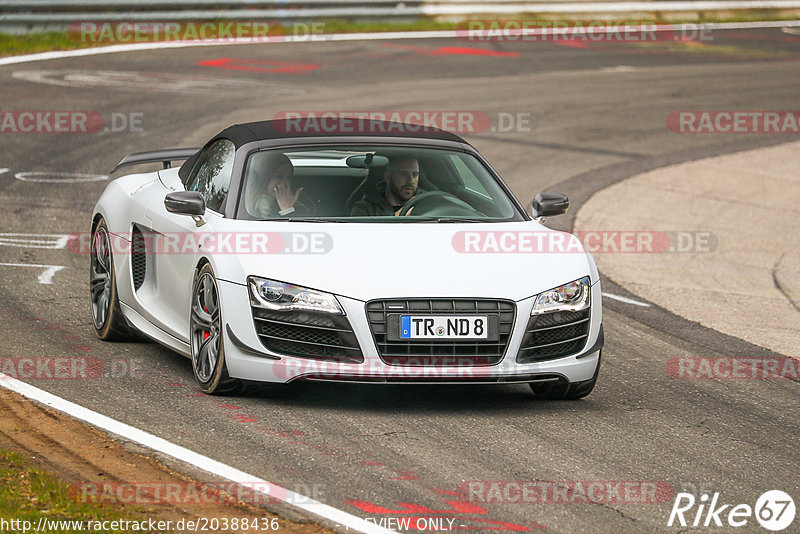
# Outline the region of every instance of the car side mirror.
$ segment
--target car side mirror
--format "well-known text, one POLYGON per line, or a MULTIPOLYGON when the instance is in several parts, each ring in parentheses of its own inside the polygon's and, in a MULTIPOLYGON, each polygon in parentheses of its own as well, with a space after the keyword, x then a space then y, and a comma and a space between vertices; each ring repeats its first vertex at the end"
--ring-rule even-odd
POLYGON ((532 203, 532 211, 533 217, 537 219, 545 217, 560 215, 565 213, 569 207, 569 200, 567 196, 559 193, 542 192, 537 194, 532 203))
POLYGON ((168 212, 177 214, 195 216, 202 216, 205 212, 205 202, 201 193, 196 191, 179 191, 167 194, 164 200, 164 204, 168 212))

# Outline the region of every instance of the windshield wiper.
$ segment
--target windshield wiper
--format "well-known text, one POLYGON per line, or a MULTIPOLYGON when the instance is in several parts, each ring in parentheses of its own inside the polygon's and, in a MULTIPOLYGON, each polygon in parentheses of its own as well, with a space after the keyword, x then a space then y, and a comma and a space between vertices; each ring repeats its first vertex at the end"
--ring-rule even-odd
POLYGON ((258 219, 261 221, 277 222, 281 221, 286 222, 312 222, 316 223, 325 222, 349 222, 345 219, 339 218, 312 218, 294 217, 289 218, 276 218, 258 219))
POLYGON ((291 217, 289 218, 277 218, 259 219, 260 221, 279 222, 300 222, 323 223, 338 222, 342 223, 355 222, 383 222, 412 223, 430 223, 434 222, 441 223, 459 223, 463 222, 470 223, 475 223, 490 222, 490 220, 483 219, 450 217, 428 218, 401 217, 389 218, 382 218, 378 220, 368 217, 359 217, 319 218, 291 217))
POLYGON ((447 217, 441 217, 435 219, 437 223, 458 223, 462 222, 473 223, 477 223, 490 222, 484 219, 467 218, 447 217))

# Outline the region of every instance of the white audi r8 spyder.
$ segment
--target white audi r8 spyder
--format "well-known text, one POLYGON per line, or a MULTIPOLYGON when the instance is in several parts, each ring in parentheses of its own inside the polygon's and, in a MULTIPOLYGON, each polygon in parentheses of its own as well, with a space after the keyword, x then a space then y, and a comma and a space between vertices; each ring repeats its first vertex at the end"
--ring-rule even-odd
POLYGON ((399 383, 528 383, 537 398, 574 400, 590 394, 597 380, 603 342, 600 281, 595 263, 575 236, 544 227, 544 218, 566 212, 569 199, 556 193, 538 193, 529 216, 497 174, 472 146, 456 135, 427 127, 364 120, 324 129, 287 121, 266 121, 230 126, 201 148, 162 150, 128 155, 115 167, 163 162, 162 171, 126 175, 111 181, 94 208, 91 227, 91 310, 95 332, 103 340, 122 340, 140 333, 192 359, 193 376, 207 394, 235 394, 247 382, 287 383, 299 380, 399 383))

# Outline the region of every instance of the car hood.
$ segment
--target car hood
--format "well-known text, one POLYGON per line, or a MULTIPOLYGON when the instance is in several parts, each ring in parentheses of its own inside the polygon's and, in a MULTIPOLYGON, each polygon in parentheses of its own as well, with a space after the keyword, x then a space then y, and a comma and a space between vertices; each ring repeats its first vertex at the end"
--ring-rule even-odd
POLYGON ((268 254, 258 253, 259 247, 236 248, 246 253, 213 253, 218 278, 236 283, 245 283, 247 276, 253 275, 312 288, 363 301, 380 298, 445 297, 503 298, 518 301, 592 273, 590 261, 577 238, 569 234, 548 229, 533 221, 510 223, 340 223, 262 222, 229 221, 235 224, 235 233, 247 236, 266 234, 268 254))

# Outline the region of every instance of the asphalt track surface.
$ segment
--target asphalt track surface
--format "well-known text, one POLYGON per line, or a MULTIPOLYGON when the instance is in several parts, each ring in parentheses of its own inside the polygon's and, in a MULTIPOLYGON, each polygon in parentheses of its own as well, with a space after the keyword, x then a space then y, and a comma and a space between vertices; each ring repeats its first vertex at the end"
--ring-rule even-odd
MULTIPOLYGON (((90 380, 30 380, 37 387, 354 514, 371 518, 434 516, 454 519, 458 529, 572 532, 666 532, 673 496, 659 503, 472 503, 459 490, 464 481, 649 481, 669 485, 672 491, 720 492, 722 502, 753 504, 765 490, 778 489, 800 498, 796 450, 800 438, 798 382, 787 380, 674 380, 665 369, 670 358, 766 354, 763 350, 682 320, 665 311, 605 300, 605 355, 598 386, 588 398, 575 402, 537 402, 526 386, 380 386, 316 384, 258 388, 232 400, 204 396, 195 388, 189 361, 152 342, 103 344, 92 333, 87 286, 88 258, 61 250, 0 245, 0 262, 63 266, 48 285, 39 282, 40 267, 0 266, 0 356, 76 356, 97 358, 115 373, 90 380)), ((716 31, 713 41, 700 43, 610 43, 581 47, 549 42, 471 42, 444 40, 284 44, 192 48, 91 56, 0 67, 3 110, 94 110, 109 118, 111 113, 141 113, 142 131, 86 134, 1 134, 0 185, 0 233, 65 234, 87 230, 93 206, 107 182, 37 183, 15 179, 18 172, 106 173, 126 153, 163 147, 196 146, 228 124, 270 117, 285 110, 465 110, 533 114, 532 131, 489 131, 464 135, 484 154, 526 205, 537 192, 556 187, 573 196, 573 211, 596 189, 650 167, 788 140, 774 135, 694 135, 669 132, 665 121, 670 111, 708 109, 795 110, 800 86, 800 37, 777 30, 716 31), (199 64, 225 58, 252 70, 234 70, 199 64)), ((728 531, 759 531, 753 517, 745 528, 728 531)), ((569 228, 570 216, 553 224, 569 228)))

